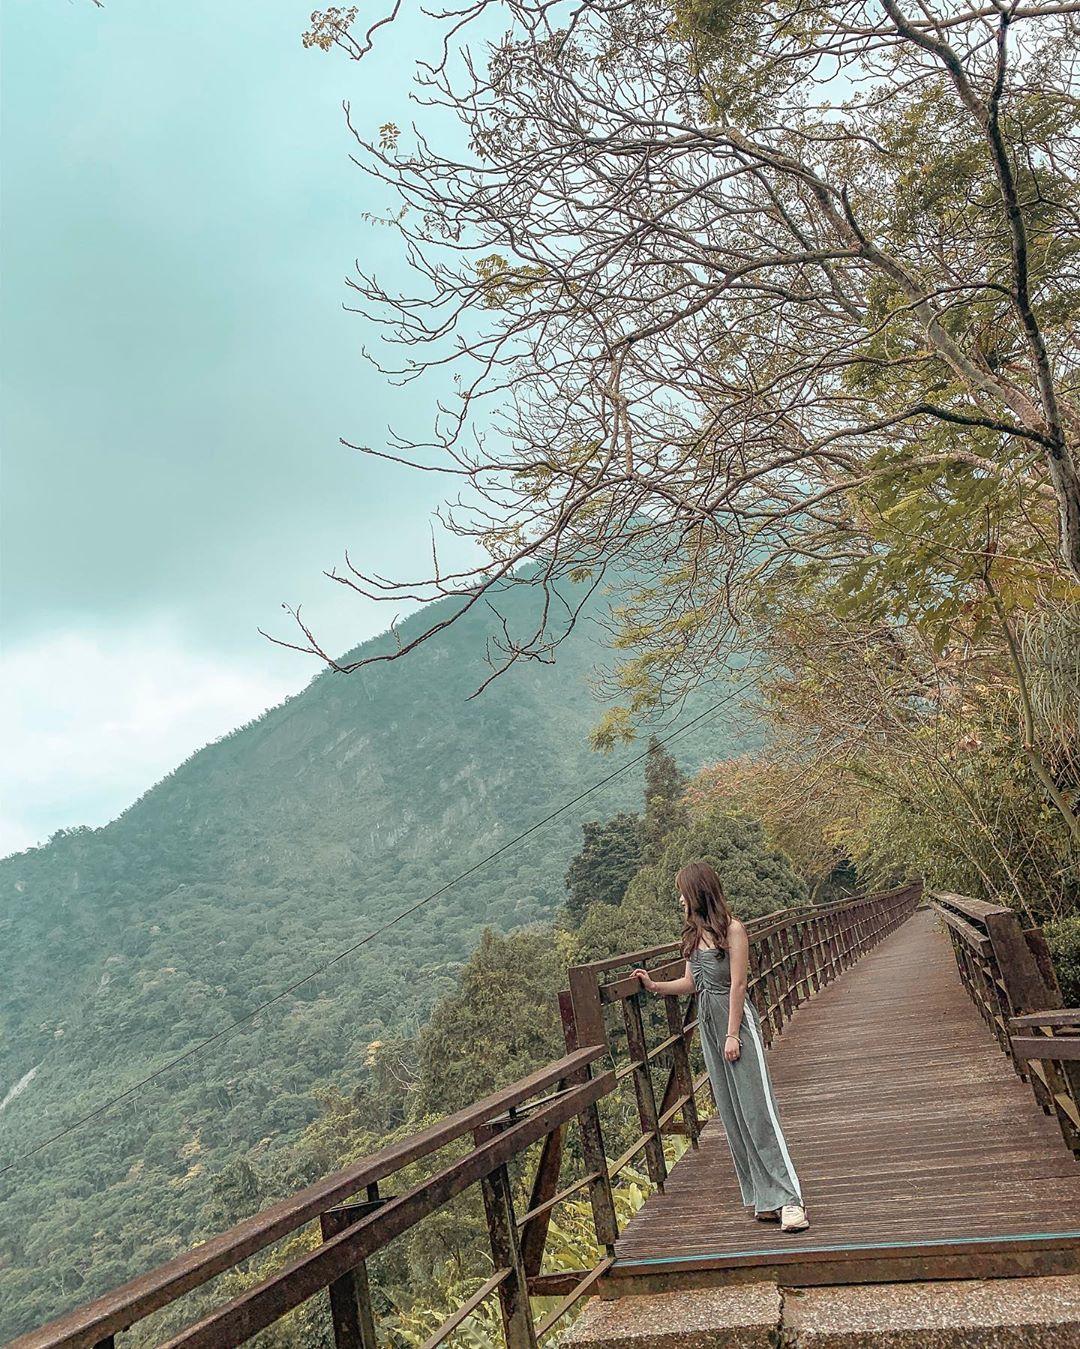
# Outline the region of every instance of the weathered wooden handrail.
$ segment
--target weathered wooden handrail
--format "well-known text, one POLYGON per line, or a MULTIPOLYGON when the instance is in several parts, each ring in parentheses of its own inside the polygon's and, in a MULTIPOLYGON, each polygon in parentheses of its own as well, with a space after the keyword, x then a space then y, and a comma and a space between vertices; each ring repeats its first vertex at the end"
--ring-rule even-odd
MULTIPOLYGON (((423 1349, 435 1349, 489 1296, 498 1296, 507 1349, 533 1349, 610 1268, 619 1231, 611 1183, 644 1148, 651 1178, 661 1187, 666 1173, 662 1134, 686 1133, 696 1147, 700 1127, 695 1100, 708 1074, 693 1075, 689 1050, 696 1024, 695 999, 664 998, 667 1036, 649 1048, 639 982, 624 975, 606 982, 606 972, 668 957, 658 973, 682 973, 682 961, 669 958, 677 942, 570 968, 570 989, 558 995, 568 1052, 562 1059, 288 1197, 168 1263, 16 1340, 9 1349, 111 1349, 117 1335, 316 1220, 322 1242, 167 1341, 171 1349, 225 1349, 242 1343, 318 1293, 327 1291, 337 1349, 378 1349, 365 1262, 375 1253, 474 1184, 482 1191, 494 1272, 429 1338, 423 1349), (600 1258, 592 1269, 541 1272, 549 1222, 556 1205, 580 1193, 588 1196, 600 1258), (629 1080, 635 1088, 641 1126, 639 1138, 613 1162, 606 1157, 599 1105, 629 1080), (380 1183, 468 1136, 473 1148, 398 1195, 382 1195, 380 1183), (540 1148, 526 1212, 515 1213, 509 1164, 539 1142, 540 1148), (573 1120, 578 1125, 584 1174, 559 1189, 565 1127, 573 1120), (604 1008, 622 1007, 628 1063, 617 1064, 604 1019, 604 1008), (532 1321, 531 1296, 561 1298, 539 1323, 532 1321), (654 1093, 652 1066, 667 1060, 668 1081, 659 1103, 654 1093)), ((910 915, 922 894, 918 884, 879 894, 773 913, 751 922, 751 985, 769 1041, 798 1005, 910 915)))
POLYGON ((1052 1060, 1058 1062, 1080 1060, 1080 1009, 1067 1009, 1060 1013, 1045 1013, 1027 1017, 1010 1017, 1010 1040, 1013 1052, 1020 1059, 1052 1060), (1019 1033, 1028 1029, 1042 1032, 1030 1035, 1019 1033))
POLYGON ((1022 1079, 1029 1082, 1043 1111, 1056 1117, 1066 1144, 1080 1157, 1080 1036, 1055 1034, 1056 1030, 1080 1024, 1080 1011, 1062 1008, 1062 999, 1044 934, 1038 927, 1023 928, 1016 912, 1007 906, 946 892, 933 892, 932 906, 944 923, 951 940, 959 974, 973 1002, 1022 1079))
POLYGON ((611 1075, 607 1074, 572 1087, 540 1111, 497 1133, 433 1176, 368 1213, 228 1304, 167 1342, 170 1349, 214 1349, 243 1342, 322 1289, 332 1287, 369 1256, 475 1182, 485 1183, 485 1202, 498 1213, 497 1227, 505 1249, 494 1252, 499 1270, 499 1292, 511 1295, 505 1300, 512 1343, 529 1344, 531 1323, 521 1241, 515 1238, 516 1224, 505 1164, 592 1105, 611 1090, 611 1075), (529 1316, 529 1329, 520 1323, 529 1316))
MULTIPOLYGON (((605 1046, 585 1046, 437 1122, 428 1128, 392 1144, 282 1200, 192 1250, 15 1341, 11 1349, 69 1349, 112 1344, 112 1337, 314 1220, 321 1219, 362 1190, 381 1215, 393 1201, 379 1196, 379 1183, 463 1137, 483 1135, 488 1128, 497 1130, 512 1118, 510 1110, 525 1109, 532 1098, 556 1084, 560 1085, 542 1122, 554 1130, 576 1117, 584 1135, 584 1153, 592 1174, 586 1178, 601 1239, 614 1243, 614 1216, 594 1101, 614 1087, 613 1073, 591 1077, 590 1066, 605 1053, 605 1046)), ((461 1171, 450 1168, 408 1193, 410 1226, 459 1192, 461 1171), (439 1182, 452 1188, 443 1195, 439 1182)), ((457 1166, 473 1166, 469 1182, 481 1179, 501 1162, 485 1166, 493 1154, 478 1144, 457 1166)), ((358 1239, 383 1245, 386 1218, 363 1228, 358 1239)), ((286 1288, 272 1321, 311 1294, 294 1301, 286 1288)), ((519 1132, 511 1156, 536 1142, 519 1132)), ((238 1344, 255 1331, 232 1338, 216 1338, 214 1345, 238 1344)), ((530 1113, 525 1117, 535 1133, 535 1117, 530 1113)), ((404 1210, 395 1206, 390 1218, 404 1210)), ((181 1335, 174 1343, 188 1343, 181 1335)))

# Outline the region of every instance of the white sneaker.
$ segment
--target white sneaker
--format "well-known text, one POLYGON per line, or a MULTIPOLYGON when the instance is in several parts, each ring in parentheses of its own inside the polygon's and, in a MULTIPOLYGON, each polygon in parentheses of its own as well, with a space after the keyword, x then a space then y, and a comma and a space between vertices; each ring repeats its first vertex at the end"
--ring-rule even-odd
POLYGON ((782 1206, 781 1215, 781 1231, 800 1231, 806 1229, 809 1225, 804 1206, 797 1204, 791 1204, 782 1206))

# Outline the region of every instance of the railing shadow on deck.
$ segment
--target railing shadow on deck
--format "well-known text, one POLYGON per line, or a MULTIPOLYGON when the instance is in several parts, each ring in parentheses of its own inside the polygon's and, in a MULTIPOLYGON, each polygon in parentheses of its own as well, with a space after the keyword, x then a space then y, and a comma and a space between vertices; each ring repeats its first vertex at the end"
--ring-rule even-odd
POLYGON ((1065 1009, 1046 940, 1039 927, 1022 928, 1018 914, 1008 907, 947 892, 932 892, 931 903, 949 933, 960 976, 975 1005, 1020 1077, 1029 1083, 1043 1112, 1056 1118, 1067 1146, 1080 1159, 1080 1009, 1065 1009))
MULTIPOLYGON (((524 1078, 288 1197, 188 1252, 14 1342, 10 1349, 112 1348, 118 1335, 280 1241, 317 1223, 320 1243, 166 1341, 169 1349, 223 1349, 243 1343, 317 1294, 328 1297, 336 1349, 377 1349, 378 1335, 366 1262, 401 1235, 475 1185, 482 1195, 494 1273, 429 1336, 422 1349, 437 1349, 485 1300, 495 1296, 507 1349, 536 1349, 611 1267, 619 1230, 612 1186, 643 1151, 650 1179, 660 1189, 668 1172, 662 1138, 682 1133, 696 1147, 701 1126, 696 1099, 709 1080, 705 1071, 694 1074, 690 1050, 697 1024, 695 998, 664 997, 662 1018, 642 1011, 646 996, 628 969, 646 965, 657 978, 678 977, 684 970, 676 942, 571 967, 568 989, 558 994, 567 1054, 524 1078), (550 1218, 560 1203, 587 1195, 599 1258, 590 1269, 543 1271, 550 1218), (631 1085, 637 1133, 630 1147, 612 1161, 607 1155, 599 1105, 625 1091, 631 1085), (526 1210, 517 1214, 511 1168, 537 1147, 526 1210), (381 1185, 421 1160, 430 1162, 433 1174, 395 1195, 383 1193, 381 1185), (566 1130, 577 1124, 579 1177, 560 1185, 567 1158, 566 1130), (537 1322, 531 1298, 559 1299, 537 1322), (667 1033, 650 1048, 649 1031, 658 1019, 667 1033), (456 1143, 458 1156, 440 1162, 438 1154, 456 1143), (473 1146, 460 1156, 462 1139, 473 1146)), ((799 1006, 912 915, 922 896, 921 882, 889 891, 779 911, 750 921, 750 989, 770 1044, 799 1006)))

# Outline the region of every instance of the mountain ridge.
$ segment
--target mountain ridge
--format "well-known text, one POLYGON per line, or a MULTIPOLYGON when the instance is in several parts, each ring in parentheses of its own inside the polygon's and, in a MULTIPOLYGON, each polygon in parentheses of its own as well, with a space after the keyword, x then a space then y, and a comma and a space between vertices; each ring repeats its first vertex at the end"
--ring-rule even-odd
MULTIPOLYGON (((566 638, 553 665, 522 662, 470 702, 482 649, 501 624, 476 608, 406 657, 345 675, 322 670, 298 693, 187 758, 106 826, 60 831, 50 842, 0 861, 0 1095, 32 1073, 1 1115, 0 1165, 229 1023, 461 872, 619 765, 586 747, 601 705, 585 693, 587 676, 605 653, 587 621, 566 638)), ((48 1316, 34 1271, 48 1265, 72 1302, 187 1247, 216 1171, 255 1144, 283 1150, 316 1113, 315 1090, 360 1081, 366 1044, 419 1026, 487 924, 504 931, 551 917, 564 897, 562 878, 585 819, 604 818, 640 800, 640 764, 375 941, 125 1104, 51 1148, 0 1179, 7 1221, 0 1235, 0 1324, 48 1316)), ((671 747, 688 770, 733 748, 704 726, 677 738, 671 747)), ((499 602, 518 632, 535 620, 539 598, 531 586, 514 584, 499 602)), ((400 625, 405 640, 439 613, 429 606, 400 625)), ((392 649, 390 631, 354 648, 357 655, 392 649)))

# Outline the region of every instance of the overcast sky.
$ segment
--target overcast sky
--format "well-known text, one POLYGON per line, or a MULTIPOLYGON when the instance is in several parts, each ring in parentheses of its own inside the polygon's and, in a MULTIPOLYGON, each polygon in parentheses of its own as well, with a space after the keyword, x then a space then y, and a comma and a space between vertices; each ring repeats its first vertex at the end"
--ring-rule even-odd
POLYGON ((405 278, 393 235, 359 217, 386 204, 350 160, 341 99, 364 129, 412 119, 407 80, 415 36, 403 21, 368 64, 301 47, 313 0, 106 0, 4 0, 2 46, 2 591, 4 753, 0 756, 0 855, 41 841, 58 826, 104 823, 194 749, 304 685, 319 666, 258 637, 257 626, 290 634, 280 603, 300 601, 331 648, 342 650, 389 625, 388 607, 352 598, 321 576, 345 551, 386 575, 423 571, 438 483, 345 450, 337 437, 383 445, 386 425, 422 432, 431 400, 388 387, 359 355, 371 334, 360 317, 343 313, 344 277, 355 259, 405 278))

